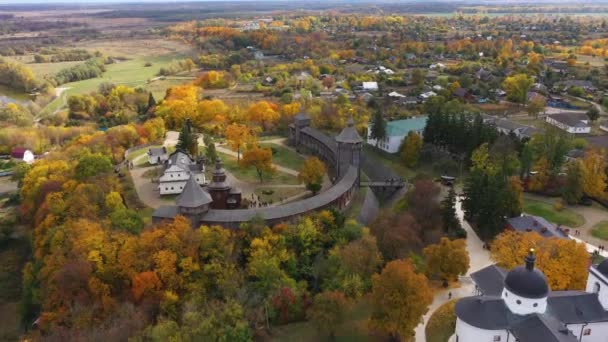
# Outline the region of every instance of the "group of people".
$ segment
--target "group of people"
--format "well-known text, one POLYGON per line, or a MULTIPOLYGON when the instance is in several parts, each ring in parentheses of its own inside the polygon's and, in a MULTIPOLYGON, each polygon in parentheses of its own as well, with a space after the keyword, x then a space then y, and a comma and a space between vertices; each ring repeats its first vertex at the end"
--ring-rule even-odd
MULTIPOLYGON (((273 201, 272 200, 266 201, 262 201, 259 197, 259 196, 254 193, 251 194, 251 199, 249 202, 248 208, 252 209, 253 208, 267 207, 272 205, 273 201)), ((281 197, 280 202, 284 201, 281 197)))

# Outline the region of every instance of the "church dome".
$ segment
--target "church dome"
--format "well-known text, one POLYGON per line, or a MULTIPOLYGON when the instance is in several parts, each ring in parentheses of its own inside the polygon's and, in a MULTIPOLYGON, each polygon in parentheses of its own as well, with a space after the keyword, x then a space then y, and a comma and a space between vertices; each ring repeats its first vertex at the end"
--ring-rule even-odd
POLYGON ((603 275, 607 277, 608 277, 608 259, 606 259, 596 266, 596 269, 603 275))
POLYGON ((523 298, 543 298, 548 296, 549 288, 546 278, 542 272, 534 268, 534 264, 536 259, 532 249, 529 255, 525 258, 526 266, 519 266, 511 270, 507 275, 504 282, 507 290, 523 298))

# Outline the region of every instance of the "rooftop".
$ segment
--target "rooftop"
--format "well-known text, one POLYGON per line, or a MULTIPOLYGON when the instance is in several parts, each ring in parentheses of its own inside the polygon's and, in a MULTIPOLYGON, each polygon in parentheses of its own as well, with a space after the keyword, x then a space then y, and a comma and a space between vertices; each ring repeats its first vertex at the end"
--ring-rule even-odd
POLYGON ((405 136, 411 131, 419 131, 424 129, 426 125, 427 120, 427 116, 421 116, 407 119, 391 121, 387 123, 387 135, 390 137, 401 136, 405 136))
POLYGON ((508 224, 516 231, 524 232, 528 232, 533 231, 544 237, 551 237, 568 238, 568 234, 543 218, 538 216, 528 215, 524 215, 507 219, 508 224))

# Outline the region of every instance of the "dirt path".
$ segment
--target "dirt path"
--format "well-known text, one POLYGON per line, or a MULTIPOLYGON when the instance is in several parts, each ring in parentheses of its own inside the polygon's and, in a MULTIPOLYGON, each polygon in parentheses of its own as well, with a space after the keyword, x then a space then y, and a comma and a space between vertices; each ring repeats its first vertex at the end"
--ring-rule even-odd
POLYGON ((483 248, 483 243, 476 234, 468 223, 464 218, 464 214, 461 203, 462 198, 458 197, 456 208, 457 215, 463 227, 467 232, 467 249, 470 260, 470 267, 465 276, 461 278, 459 283, 460 287, 456 288, 441 289, 435 293, 433 302, 429 308, 429 311, 423 316, 422 321, 415 329, 415 342, 426 342, 425 327, 429 319, 435 310, 445 303, 450 300, 449 295, 450 291, 452 299, 465 297, 474 295, 475 286, 470 277, 470 274, 492 264, 488 250, 483 248))

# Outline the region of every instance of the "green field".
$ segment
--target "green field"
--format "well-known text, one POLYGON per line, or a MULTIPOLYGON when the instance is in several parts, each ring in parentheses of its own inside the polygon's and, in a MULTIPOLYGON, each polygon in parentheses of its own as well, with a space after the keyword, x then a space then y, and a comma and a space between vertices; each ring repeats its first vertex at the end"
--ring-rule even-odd
POLYGON ((456 322, 456 317, 454 307, 457 300, 452 300, 443 304, 443 305, 436 309, 429 319, 425 328, 426 340, 428 342, 447 342, 450 336, 454 334, 456 322))
POLYGON ((525 198, 523 204, 523 212, 533 215, 540 216, 555 224, 559 224, 574 228, 582 226, 586 221, 583 216, 569 209, 565 208, 560 211, 555 210, 552 204, 540 201, 525 198))
POLYGON ((267 148, 269 147, 273 149, 273 163, 281 166, 289 168, 295 170, 299 170, 305 158, 293 150, 284 146, 278 144, 270 143, 261 143, 260 146, 267 148))
POLYGON ((25 65, 30 69, 31 69, 35 76, 40 79, 57 74, 59 71, 84 63, 84 61, 70 61, 66 62, 46 63, 32 63, 25 65))
MULTIPOLYGON (((341 342, 385 341, 387 339, 382 336, 373 336, 369 334, 368 325, 368 320, 371 314, 371 307, 367 300, 364 298, 352 306, 347 312, 344 323, 337 327, 333 341, 341 342)), ((299 322, 272 328, 271 336, 269 340, 273 342, 284 341, 296 342, 319 341, 332 341, 328 336, 322 335, 314 324, 310 322, 299 322)))
MULTIPOLYGON (((245 168, 238 166, 236 158, 226 154, 218 152, 223 162, 225 168, 230 172, 238 179, 242 181, 256 184, 260 184, 258 176, 256 171, 253 167, 245 168)), ((264 175, 264 181, 262 184, 268 185, 285 184, 299 184, 297 177, 278 171, 269 178, 264 175)))
POLYGON ((608 242, 608 221, 601 221, 594 225, 591 232, 592 236, 603 240, 607 240, 608 242))

